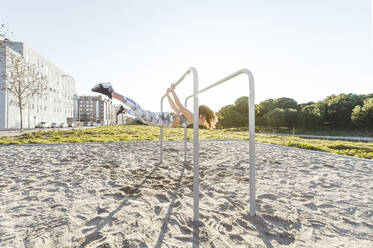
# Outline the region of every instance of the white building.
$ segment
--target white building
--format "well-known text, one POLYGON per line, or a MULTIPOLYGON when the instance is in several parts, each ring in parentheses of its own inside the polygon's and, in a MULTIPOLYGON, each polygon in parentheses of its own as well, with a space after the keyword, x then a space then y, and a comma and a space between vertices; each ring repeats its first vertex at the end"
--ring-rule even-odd
MULTIPOLYGON (((7 70, 8 63, 7 56, 12 52, 24 57, 27 63, 35 65, 37 70, 47 77, 48 85, 47 91, 42 95, 34 95, 29 101, 26 108, 23 111, 23 128, 33 128, 44 122, 49 127, 53 122, 58 125, 62 123, 66 124, 74 119, 74 105, 75 83, 74 78, 70 76, 28 47, 24 43, 20 42, 8 41, 10 42, 3 43, 2 48, 6 51, 0 54, 0 73, 7 70)), ((0 128, 20 128, 20 120, 19 107, 11 102, 12 95, 3 90, 0 90, 0 128)), ((2 77, 0 77, 0 84, 4 83, 2 77)))

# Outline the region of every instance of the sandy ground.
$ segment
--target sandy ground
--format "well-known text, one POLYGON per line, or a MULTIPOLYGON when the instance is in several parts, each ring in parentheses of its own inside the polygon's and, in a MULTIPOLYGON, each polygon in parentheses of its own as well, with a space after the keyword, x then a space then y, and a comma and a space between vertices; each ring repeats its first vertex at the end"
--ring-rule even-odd
MULTIPOLYGON (((183 164, 183 142, 173 142, 165 143, 164 164, 158 164, 159 154, 159 142, 104 143, 12 146, 0 146, 0 247, 191 247, 193 226, 192 164, 183 164)), ((243 174, 248 165, 248 143, 240 141, 201 141, 200 158, 200 247, 373 247, 373 162, 345 157, 261 144, 257 144, 257 192, 257 216, 249 217, 248 175, 243 174)))

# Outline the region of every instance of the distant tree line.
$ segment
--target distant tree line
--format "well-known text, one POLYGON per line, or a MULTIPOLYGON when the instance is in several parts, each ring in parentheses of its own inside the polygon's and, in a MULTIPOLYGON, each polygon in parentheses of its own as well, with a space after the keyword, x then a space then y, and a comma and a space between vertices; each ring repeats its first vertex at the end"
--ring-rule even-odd
MULTIPOLYGON (((276 128, 280 127, 313 129, 328 128, 348 129, 355 128, 369 130, 373 130, 373 94, 364 95, 348 94, 341 94, 339 95, 332 95, 320 101, 298 104, 294 99, 285 97, 274 99, 269 99, 261 102, 255 105, 255 109, 256 125, 276 128)), ((217 113, 218 119, 217 128, 248 127, 248 97, 244 96, 237 99, 233 104, 222 107, 217 113)))

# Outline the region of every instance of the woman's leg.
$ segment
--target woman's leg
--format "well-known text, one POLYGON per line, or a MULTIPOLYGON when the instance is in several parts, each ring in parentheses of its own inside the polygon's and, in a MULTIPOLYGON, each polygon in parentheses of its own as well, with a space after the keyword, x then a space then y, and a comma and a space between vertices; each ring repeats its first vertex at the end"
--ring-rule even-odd
MULTIPOLYGON (((116 99, 121 101, 132 110, 134 114, 145 122, 145 123, 156 126, 164 126, 168 127, 172 126, 174 119, 172 116, 166 113, 157 113, 142 109, 138 103, 129 98, 119 94, 117 92, 113 91, 112 93, 112 97, 116 99)), ((133 113, 128 113, 131 114, 133 113)))
POLYGON ((139 115, 144 111, 140 106, 140 105, 136 103, 136 102, 129 98, 119 94, 117 92, 113 91, 112 93, 112 97, 116 99, 121 101, 122 102, 139 115))
POLYGON ((110 83, 101 83, 94 86, 91 91, 95 92, 100 93, 109 97, 109 99, 113 97, 121 101, 131 109, 131 113, 130 114, 136 116, 142 120, 142 121, 151 125, 162 126, 172 126, 174 119, 172 116, 166 113, 156 113, 145 110, 140 107, 136 102, 129 98, 121 95, 114 91, 110 83))

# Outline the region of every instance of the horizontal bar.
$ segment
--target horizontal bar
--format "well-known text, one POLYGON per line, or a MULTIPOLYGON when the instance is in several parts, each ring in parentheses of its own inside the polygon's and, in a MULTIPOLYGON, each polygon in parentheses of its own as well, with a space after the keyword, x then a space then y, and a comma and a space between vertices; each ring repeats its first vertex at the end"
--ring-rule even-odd
MULTIPOLYGON (((226 77, 204 88, 199 91, 198 94, 200 94, 206 91, 211 88, 215 87, 216 86, 241 74, 246 74, 250 77, 253 78, 253 76, 251 72, 249 70, 245 69, 242 69, 238 71, 234 73, 233 73, 226 77)), ((194 96, 192 94, 185 99, 185 104, 187 103, 188 99, 189 99, 194 96)))
MULTIPOLYGON (((190 67, 181 77, 175 84, 174 82, 175 86, 175 87, 183 81, 185 77, 193 71, 195 72, 197 70, 193 67, 190 67)), ((162 96, 161 100, 162 100, 166 97, 167 93, 166 93, 162 96)))

